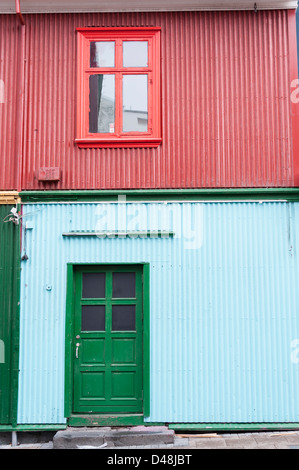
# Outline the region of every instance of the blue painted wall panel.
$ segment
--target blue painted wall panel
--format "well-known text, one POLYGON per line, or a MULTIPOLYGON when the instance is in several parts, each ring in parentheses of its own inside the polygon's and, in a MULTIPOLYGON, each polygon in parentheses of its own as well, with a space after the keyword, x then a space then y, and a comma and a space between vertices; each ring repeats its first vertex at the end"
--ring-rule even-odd
POLYGON ((22 264, 21 294, 21 341, 18 422, 23 423, 64 423, 64 346, 67 263, 150 263, 151 412, 149 422, 299 422, 299 320, 298 259, 299 203, 242 203, 96 204, 70 204, 24 205, 25 220, 33 228, 26 230, 25 248, 29 259, 22 264), (61 233, 73 230, 111 230, 116 229, 139 230, 174 230, 174 238, 147 238, 104 239, 89 237, 63 237, 61 233))

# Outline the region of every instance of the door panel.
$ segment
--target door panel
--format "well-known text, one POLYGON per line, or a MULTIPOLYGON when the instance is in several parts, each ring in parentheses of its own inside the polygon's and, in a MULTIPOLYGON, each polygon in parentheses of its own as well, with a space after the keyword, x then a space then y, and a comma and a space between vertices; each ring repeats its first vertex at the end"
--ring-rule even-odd
POLYGON ((138 266, 113 266, 107 267, 99 266, 88 269, 80 268, 75 271, 75 316, 74 320, 75 334, 73 343, 74 379, 74 412, 84 413, 131 413, 142 412, 143 407, 142 380, 143 363, 142 350, 142 268, 138 266))

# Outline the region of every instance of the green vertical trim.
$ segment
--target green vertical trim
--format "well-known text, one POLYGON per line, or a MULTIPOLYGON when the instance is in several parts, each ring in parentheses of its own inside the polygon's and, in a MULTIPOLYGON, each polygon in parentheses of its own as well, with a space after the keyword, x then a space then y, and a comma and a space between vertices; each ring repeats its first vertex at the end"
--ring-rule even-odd
MULTIPOLYGON (((15 274, 13 286, 13 300, 12 323, 12 358, 11 365, 12 369, 11 376, 11 411, 12 425, 17 427, 18 399, 19 366, 19 354, 20 332, 20 286, 21 268, 20 264, 21 254, 21 226, 19 225, 15 227, 14 270, 15 274)), ((21 205, 17 204, 17 212, 21 211, 21 205)))
POLYGON ((143 322, 144 320, 143 329, 143 365, 144 369, 143 372, 143 376, 144 412, 145 417, 150 417, 150 263, 145 263, 143 267, 143 322))
MULTIPOLYGON (((19 360, 19 326, 20 304, 20 225, 15 225, 12 221, 4 223, 3 219, 7 217, 14 205, 8 204, 4 204, 0 206, 0 301, 0 331, 1 339, 4 343, 4 363, 0 364, 1 369, 0 372, 1 387, 0 420, 1 425, 17 426, 18 392, 19 360)), ((16 210, 20 210, 19 204, 16 210)))
POLYGON ((105 378, 107 387, 105 391, 105 399, 111 402, 112 390, 112 382, 111 384, 112 374, 111 360, 112 352, 112 336, 111 338, 112 325, 112 271, 106 271, 106 290, 105 294, 106 296, 105 303, 106 301, 105 318, 105 372, 105 378), (108 364, 106 363, 108 358, 108 364), (111 312, 111 314, 108 313, 111 312))
POLYGON ((67 264, 67 283, 66 306, 66 311, 65 334, 65 417, 70 416, 72 411, 72 378, 73 370, 72 351, 73 329, 73 317, 74 295, 74 273, 73 264, 67 264))

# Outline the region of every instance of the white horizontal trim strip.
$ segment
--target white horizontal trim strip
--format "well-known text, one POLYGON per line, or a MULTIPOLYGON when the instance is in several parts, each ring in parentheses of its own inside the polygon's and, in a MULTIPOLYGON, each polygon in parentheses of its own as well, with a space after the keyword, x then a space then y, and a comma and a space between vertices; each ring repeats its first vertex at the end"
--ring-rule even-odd
MULTIPOLYGON (((140 0, 131 0, 127 1, 119 0, 87 0, 83 3, 82 0, 50 0, 46 2, 41 2, 37 0, 22 0, 21 5, 21 13, 63 13, 98 12, 107 12, 126 11, 130 12, 137 11, 186 11, 237 10, 243 10, 254 9, 255 2, 258 9, 297 9, 297 1, 267 0, 254 1, 250 0, 230 1, 224 1, 190 0, 187 2, 180 0, 156 0, 140 2, 140 0)), ((0 4, 0 13, 15 13, 15 4, 10 0, 2 0, 0 4)))

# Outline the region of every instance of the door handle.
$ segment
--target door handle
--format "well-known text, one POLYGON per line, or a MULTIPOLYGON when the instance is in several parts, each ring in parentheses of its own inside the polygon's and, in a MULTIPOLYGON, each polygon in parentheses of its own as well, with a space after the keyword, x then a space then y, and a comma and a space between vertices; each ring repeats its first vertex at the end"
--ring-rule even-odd
POLYGON ((79 351, 80 343, 76 343, 76 358, 80 357, 79 356, 79 351))

